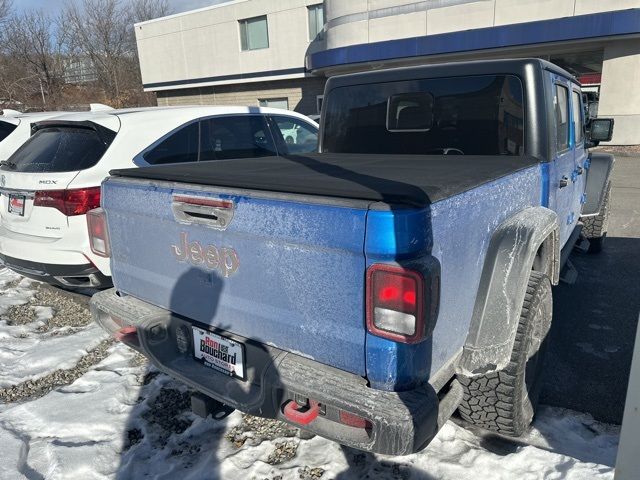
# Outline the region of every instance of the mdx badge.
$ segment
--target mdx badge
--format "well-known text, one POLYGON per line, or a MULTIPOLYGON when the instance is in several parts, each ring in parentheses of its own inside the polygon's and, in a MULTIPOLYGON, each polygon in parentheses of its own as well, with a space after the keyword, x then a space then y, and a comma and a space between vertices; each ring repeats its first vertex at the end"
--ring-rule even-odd
POLYGON ((236 252, 233 248, 225 247, 220 248, 212 244, 204 246, 197 241, 189 242, 188 235, 185 231, 180 234, 180 241, 178 245, 171 245, 171 251, 174 256, 179 262, 183 262, 191 264, 195 266, 202 266, 210 270, 218 271, 225 279, 235 274, 239 266, 239 260, 236 252))

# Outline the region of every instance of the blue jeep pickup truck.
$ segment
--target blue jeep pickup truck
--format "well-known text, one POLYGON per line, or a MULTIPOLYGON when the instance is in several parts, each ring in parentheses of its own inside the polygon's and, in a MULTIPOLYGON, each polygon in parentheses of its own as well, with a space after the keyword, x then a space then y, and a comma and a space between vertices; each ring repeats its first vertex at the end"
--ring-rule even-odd
POLYGON ((604 236, 613 156, 587 152, 597 140, 611 140, 612 120, 594 119, 587 139, 580 86, 569 73, 539 59, 519 59, 394 69, 333 77, 326 84, 319 153, 302 156, 233 159, 113 171, 102 187, 102 208, 88 216, 93 251, 110 258, 115 288, 94 295, 91 305, 93 316, 103 328, 148 357, 158 368, 195 388, 194 409, 205 415, 221 403, 254 415, 281 419, 327 438, 366 451, 403 455, 423 449, 454 411, 477 426, 512 436, 522 435, 532 419, 539 390, 543 351, 552 316, 552 285, 573 273, 567 257, 576 244, 584 251, 601 249, 604 236))

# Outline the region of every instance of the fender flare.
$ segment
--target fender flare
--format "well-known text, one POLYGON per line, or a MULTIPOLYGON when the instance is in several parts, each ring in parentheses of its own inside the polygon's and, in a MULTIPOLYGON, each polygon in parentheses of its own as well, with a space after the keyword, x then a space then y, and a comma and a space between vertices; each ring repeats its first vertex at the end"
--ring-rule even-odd
POLYGON ((546 207, 531 207, 520 212, 505 221, 494 231, 487 252, 480 280, 471 322, 460 361, 457 368, 457 373, 466 376, 472 376, 502 369, 509 363, 526 291, 528 278, 537 256, 544 260, 543 270, 550 278, 553 284, 558 283, 560 264, 559 225, 557 214, 546 207))
POLYGON ((586 201, 582 209, 581 217, 586 217, 597 216, 601 211, 605 196, 607 186, 610 182, 610 177, 615 161, 614 155, 603 153, 591 153, 589 157, 589 167, 587 171, 586 185, 585 189, 586 197, 586 201))

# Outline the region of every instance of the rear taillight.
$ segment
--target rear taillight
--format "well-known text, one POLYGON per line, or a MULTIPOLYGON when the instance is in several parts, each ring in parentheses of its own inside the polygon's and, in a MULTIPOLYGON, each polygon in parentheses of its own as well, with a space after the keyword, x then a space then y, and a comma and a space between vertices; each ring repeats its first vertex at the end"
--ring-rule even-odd
POLYGON ((417 343, 425 337, 425 314, 424 301, 425 283, 422 274, 416 271, 390 265, 374 264, 367 271, 367 306, 366 318, 368 331, 374 335, 405 343, 417 343))
POLYGON ((91 187, 87 188, 66 190, 53 190, 35 191, 34 206, 47 207, 55 208, 67 216, 73 216, 86 214, 90 210, 94 209, 100 206, 100 187, 91 187))
POLYGON ((97 255, 105 258, 110 256, 110 246, 105 214, 103 208, 98 208, 87 212, 87 221, 89 236, 90 247, 92 252, 97 255))

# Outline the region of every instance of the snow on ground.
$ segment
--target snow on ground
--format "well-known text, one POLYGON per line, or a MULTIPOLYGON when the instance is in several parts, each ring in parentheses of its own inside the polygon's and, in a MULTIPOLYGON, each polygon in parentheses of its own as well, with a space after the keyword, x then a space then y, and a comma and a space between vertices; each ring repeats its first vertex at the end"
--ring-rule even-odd
MULTIPOLYGON (((0 297, 0 389, 29 380, 35 380, 57 369, 65 369, 73 367, 87 351, 93 349, 108 336, 97 326, 87 321, 84 328, 72 327, 68 325, 56 326, 48 325, 55 315, 51 306, 37 305, 38 301, 34 301, 35 305, 29 305, 38 291, 38 282, 33 282, 3 268, 0 272, 0 289, 2 293, 0 297)), ((72 303, 71 308, 81 309, 72 303)))
POLYGON ((345 448, 320 437, 302 439, 296 429, 275 421, 258 419, 235 412, 223 420, 202 419, 189 412, 189 392, 183 385, 152 369, 140 355, 119 344, 109 345, 102 342, 104 353, 94 354, 103 338, 90 326, 68 328, 57 322, 54 328, 39 328, 57 313, 43 304, 27 323, 9 325, 5 317, 10 306, 34 302, 37 284, 0 270, 0 378, 5 386, 23 391, 16 401, 3 399, 0 385, 0 479, 133 479, 140 478, 193 480, 210 479, 442 479, 511 479, 612 479, 619 432, 619 428, 596 422, 588 415, 556 408, 541 408, 531 432, 525 438, 513 441, 468 430, 451 420, 424 451, 410 456, 394 458, 368 454, 345 448), (55 389, 38 389, 37 385, 61 369, 70 372, 55 389))

